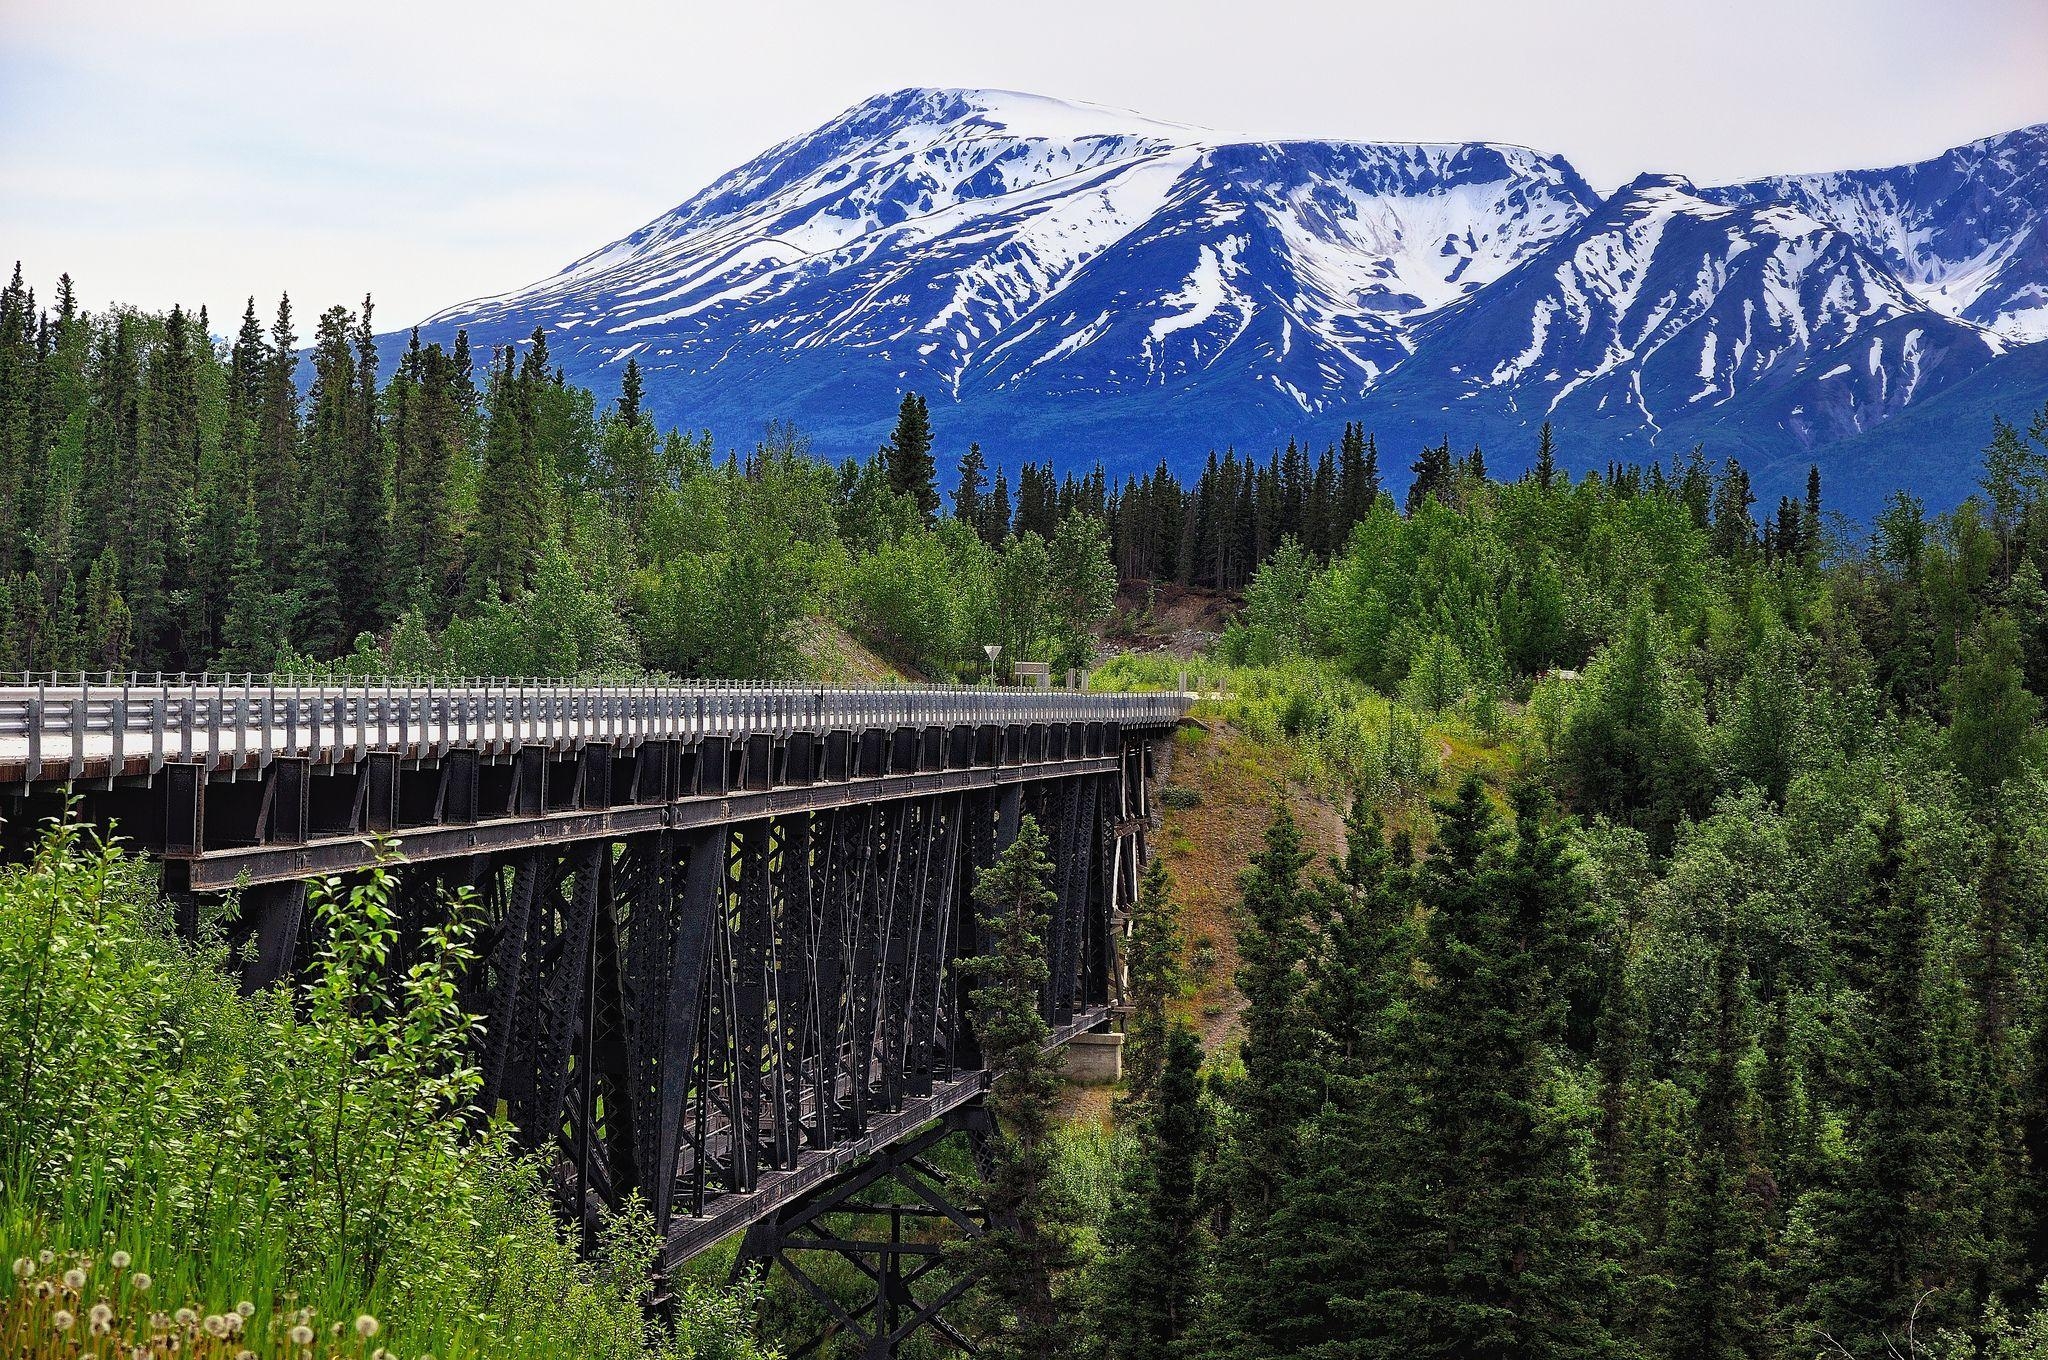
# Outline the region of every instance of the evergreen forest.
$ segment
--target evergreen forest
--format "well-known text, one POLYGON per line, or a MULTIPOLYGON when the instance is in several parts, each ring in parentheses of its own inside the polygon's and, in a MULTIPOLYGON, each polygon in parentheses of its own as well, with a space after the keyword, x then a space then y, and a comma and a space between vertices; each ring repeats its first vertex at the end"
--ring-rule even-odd
MULTIPOLYGON (((964 1317, 983 1356, 1107 1360, 2048 1359, 2048 408, 1992 423, 1976 495, 1936 514, 1903 488, 1868 526, 1829 513, 1823 485, 1760 506, 1744 468, 1707 450, 1599 469, 1543 432, 1529 448, 1384 450, 1366 428, 1113 483, 1087 455, 1000 469, 907 393, 885 446, 835 468, 780 424, 742 450, 651 422, 630 360, 614 394, 576 389, 549 366, 546 336, 494 355, 417 344, 380 355, 368 300, 299 325, 288 302, 217 339, 204 313, 81 312, 67 282, 40 304, 17 273, 0 298, 0 672, 143 670, 435 676, 639 675, 842 679, 855 652, 908 676, 986 679, 985 643, 1108 687, 1165 688, 1192 671, 1199 720, 1176 736, 1131 939, 1125 1078, 1102 1111, 1067 1102, 1031 1005, 1043 842, 1029 826, 980 887, 993 953, 973 962, 1002 1135, 985 1181, 1023 1227, 980 1244, 988 1282, 964 1317), (1163 591, 1226 600, 1230 619, 1195 655, 1144 635, 1163 591), (1249 857, 1219 847, 1218 817, 1252 826, 1249 857)), ((33 1246, 60 1224, 184 1258, 176 1286, 225 1310, 242 1284, 291 1280, 331 1318, 356 1298, 441 1354, 754 1355, 802 1305, 765 1285, 693 1283, 684 1308, 642 1325, 635 1222, 580 1259, 536 1206, 535 1171, 463 1119, 462 1017, 436 998, 469 944, 455 929, 395 998, 352 991, 393 930, 375 881, 323 904, 336 940, 301 998, 231 998, 206 947, 174 938, 136 860, 61 826, 0 888, 0 1081, 37 1099, 0 1103, 5 1245, 39 1279, 33 1246), (360 1163, 296 1163, 284 1114, 330 1083, 349 1090, 329 1133, 398 1123, 433 1154, 425 1171, 366 1137, 360 1163), (354 1175, 395 1196, 368 1229, 333 1202, 354 1175), (174 1029, 236 1076, 212 1088, 162 1047, 174 1029), (276 1206, 335 1222, 332 1254, 276 1227, 276 1206), (128 1114, 170 1107, 178 1139, 144 1139, 128 1114), (550 1303, 517 1307, 545 1274, 550 1303)))

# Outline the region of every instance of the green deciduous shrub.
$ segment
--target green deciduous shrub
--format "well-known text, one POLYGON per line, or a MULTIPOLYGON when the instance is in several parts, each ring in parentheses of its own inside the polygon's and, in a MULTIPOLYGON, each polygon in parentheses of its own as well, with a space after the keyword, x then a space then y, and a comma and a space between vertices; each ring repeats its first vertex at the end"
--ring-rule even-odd
MULTIPOLYGON (((611 1222, 593 1259, 581 1260, 549 1209, 541 1165, 513 1150, 509 1129, 472 1108, 480 1078, 468 1061, 478 1022, 458 1005, 458 979, 474 959, 475 904, 460 898, 396 960, 395 864, 382 864, 353 887, 316 884, 311 903, 325 944, 297 996, 281 987, 245 998, 231 980, 217 932, 203 925, 197 944, 177 937, 149 866, 74 824, 50 825, 30 862, 0 871, 0 1252, 61 1289, 60 1261, 91 1262, 82 1290, 105 1290, 136 1343, 150 1343, 153 1314, 190 1306, 197 1323, 234 1314, 253 1340, 309 1310, 323 1339, 333 1323, 371 1316, 392 1353, 448 1356, 749 1356, 747 1295, 685 1290, 677 1332, 654 1327, 641 1311, 654 1244, 643 1210, 611 1222), (136 1271, 148 1278, 148 1310, 122 1302, 136 1271), (101 1279, 118 1251, 128 1274, 101 1279)), ((61 1299, 17 1288, 0 1303, 0 1337, 36 1307, 35 1344, 56 1338, 61 1299)), ((95 1298, 73 1290, 74 1321, 87 1328, 95 1298)))

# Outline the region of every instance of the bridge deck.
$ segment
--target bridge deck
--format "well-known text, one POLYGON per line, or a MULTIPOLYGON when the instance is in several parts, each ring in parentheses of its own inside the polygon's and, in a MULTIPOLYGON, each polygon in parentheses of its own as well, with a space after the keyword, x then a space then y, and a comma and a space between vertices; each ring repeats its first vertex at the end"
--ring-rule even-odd
POLYGON ((1118 722, 1126 726, 1168 726, 1184 715, 1187 700, 1180 694, 1120 694, 980 687, 827 688, 814 686, 457 684, 451 685, 284 685, 263 677, 220 677, 208 683, 142 683, 137 677, 97 681, 0 685, 0 786, 148 777, 168 763, 199 764, 226 775, 264 767, 279 756, 305 758, 320 766, 358 762, 374 751, 423 760, 462 748, 499 756, 535 746, 568 751, 596 741, 632 745, 640 741, 984 723, 1118 722))

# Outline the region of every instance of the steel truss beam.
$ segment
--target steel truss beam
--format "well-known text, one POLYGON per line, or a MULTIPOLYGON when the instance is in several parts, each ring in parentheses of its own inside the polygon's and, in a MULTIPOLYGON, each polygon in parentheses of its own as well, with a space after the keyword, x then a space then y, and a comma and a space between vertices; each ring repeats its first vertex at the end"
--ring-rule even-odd
MULTIPOLYGON (((1110 1019, 1122 999, 1119 942, 1138 880, 1144 795, 1123 785, 1145 760, 1114 750, 1084 766, 1045 764, 1028 780, 936 783, 909 797, 772 806, 728 799, 729 820, 474 852, 401 867, 394 971, 412 964, 420 931, 439 919, 455 889, 475 894, 484 919, 462 1005, 480 1016, 481 1110, 507 1116, 529 1147, 553 1149, 553 1190, 588 1242, 606 1211, 642 1195, 664 1237, 663 1271, 749 1224, 762 1259, 818 1248, 859 1259, 876 1295, 834 1321, 880 1356, 921 1326, 949 1332, 939 1311, 972 1281, 928 1289, 938 1259, 899 1230, 916 1205, 893 1209, 891 1243, 813 1226, 828 1214, 858 1213, 857 1193, 885 1179, 965 1233, 976 1223, 918 1157, 939 1137, 986 1127, 978 1101, 987 1081, 966 1015, 970 983, 959 963, 983 949, 972 898, 974 880, 1012 841, 1027 810, 1045 827, 1055 868, 1043 1009, 1057 1045, 1110 1019)), ((303 883, 251 887, 244 900, 243 979, 261 986, 302 968, 315 945, 303 883)))
POLYGON ((827 1325, 786 1352, 791 1360, 812 1354, 829 1342, 849 1339, 863 1358, 892 1357, 913 1333, 928 1327, 965 1353, 973 1354, 973 1344, 947 1321, 942 1312, 978 1282, 979 1272, 952 1248, 985 1235, 992 1225, 992 1214, 930 1160, 930 1154, 955 1134, 965 1138, 978 1166, 986 1167, 986 1147, 994 1131, 993 1117, 978 1100, 955 1109, 906 1140, 893 1144, 749 1226, 731 1270, 735 1281, 754 1268, 778 1267, 827 1315, 827 1325), (820 1254, 849 1262, 867 1283, 858 1299, 841 1298, 821 1282, 808 1262, 820 1254))

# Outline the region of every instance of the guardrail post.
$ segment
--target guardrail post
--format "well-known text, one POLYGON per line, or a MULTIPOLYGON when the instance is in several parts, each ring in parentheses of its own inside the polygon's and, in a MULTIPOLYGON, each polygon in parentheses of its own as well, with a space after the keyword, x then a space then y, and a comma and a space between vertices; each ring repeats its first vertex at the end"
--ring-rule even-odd
POLYGON ((70 709, 71 747, 68 778, 75 782, 82 773, 84 761, 84 744, 87 720, 87 697, 90 691, 81 672, 79 694, 72 702, 70 709))
POLYGON ((46 688, 39 682, 36 695, 28 701, 28 725, 27 729, 28 757, 24 777, 24 789, 28 783, 41 777, 41 752, 46 688))
POLYGON ((110 788, 112 779, 122 774, 125 769, 125 733, 127 718, 128 683, 125 677, 120 692, 112 702, 111 717, 111 739, 108 775, 110 788))

